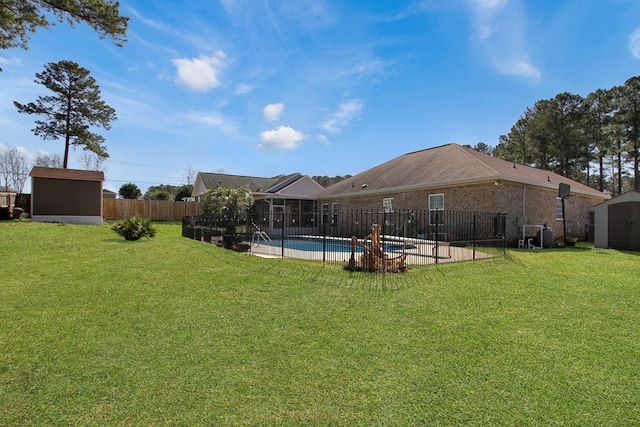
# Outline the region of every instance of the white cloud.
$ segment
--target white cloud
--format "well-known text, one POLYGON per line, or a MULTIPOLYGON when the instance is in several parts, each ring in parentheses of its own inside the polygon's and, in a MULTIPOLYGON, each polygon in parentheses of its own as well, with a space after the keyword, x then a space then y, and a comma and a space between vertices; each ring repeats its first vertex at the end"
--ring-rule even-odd
POLYGON ((525 60, 521 62, 506 62, 502 64, 495 64, 498 69, 505 74, 522 77, 535 83, 539 82, 541 78, 541 73, 538 68, 533 65, 529 62, 525 60))
POLYGON ((238 130, 235 122, 216 111, 209 112, 190 112, 185 114, 186 119, 187 119, 205 126, 214 127, 218 128, 225 133, 232 135, 236 135, 238 130))
POLYGON ((237 95, 244 95, 249 93, 254 89, 253 86, 246 84, 239 84, 235 86, 234 94, 237 95))
POLYGON ((301 141, 305 138, 302 132, 296 130, 288 126, 281 126, 276 129, 269 131, 265 131, 260 134, 261 142, 257 147, 261 149, 271 149, 275 150, 282 149, 295 149, 301 141))
POLYGON ((29 163, 33 163, 39 153, 48 154, 47 152, 42 150, 32 151, 22 146, 18 146, 14 147, 10 146, 0 143, 0 153, 3 153, 10 149, 15 149, 19 155, 25 159, 29 163))
POLYGON ((637 58, 640 59, 640 27, 632 32, 629 38, 629 47, 632 55, 637 58))
POLYGON ((172 61, 177 69, 177 82, 192 90, 206 92, 220 85, 220 72, 224 65, 224 61, 226 57, 225 53, 221 51, 217 51, 213 56, 206 56, 202 55, 198 58, 188 59, 184 58, 180 59, 175 59, 172 61))
POLYGON ((492 36, 494 31, 492 18, 506 7, 508 0, 469 0, 469 6, 474 20, 477 36, 482 40, 488 39, 492 36))
POLYGON ((361 101, 357 100, 351 100, 340 104, 338 111, 334 113, 320 126, 327 131, 333 133, 339 133, 343 128, 347 126, 360 115, 363 105, 361 101))
POLYGON ((10 59, 0 56, 0 68, 2 68, 2 66, 11 65, 9 64, 21 65, 22 63, 23 62, 19 59, 10 59))
POLYGON ((526 28, 526 17, 520 3, 507 0, 468 0, 469 12, 471 16, 474 38, 477 42, 477 46, 483 50, 490 64, 498 73, 523 78, 537 84, 542 76, 540 71, 532 61, 525 42, 526 28))
POLYGON ((320 142, 325 145, 329 145, 329 140, 326 135, 322 134, 319 134, 317 138, 319 142, 320 142))
POLYGON ((278 103, 274 104, 270 104, 263 108, 263 115, 264 119, 268 121, 272 121, 277 120, 286 107, 283 103, 278 103))

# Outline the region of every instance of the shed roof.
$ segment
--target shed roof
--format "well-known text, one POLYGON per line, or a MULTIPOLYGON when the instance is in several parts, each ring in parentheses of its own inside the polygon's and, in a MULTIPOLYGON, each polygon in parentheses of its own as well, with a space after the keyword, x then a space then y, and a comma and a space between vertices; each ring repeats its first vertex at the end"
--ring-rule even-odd
POLYGON ((104 182, 104 171, 95 171, 59 168, 51 168, 38 166, 34 166, 29 175, 34 178, 40 178, 61 179, 81 181, 95 181, 104 182))
POLYGON ((346 196, 371 192, 391 191, 460 185, 495 180, 509 181, 549 188, 557 189, 560 182, 570 184, 572 192, 603 199, 608 197, 606 194, 552 172, 500 159, 457 144, 453 143, 441 146, 404 154, 380 165, 332 185, 314 194, 318 198, 337 196, 346 196))
POLYGON ((640 202, 640 191, 632 190, 623 193, 615 196, 608 200, 599 203, 596 207, 603 206, 607 206, 619 203, 634 202, 640 202))

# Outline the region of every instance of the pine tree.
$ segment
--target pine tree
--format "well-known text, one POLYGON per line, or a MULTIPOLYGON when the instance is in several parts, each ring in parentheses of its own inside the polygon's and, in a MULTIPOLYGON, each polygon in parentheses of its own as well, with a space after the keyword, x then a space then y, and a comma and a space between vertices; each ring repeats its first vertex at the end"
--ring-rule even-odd
POLYGON ((54 18, 59 22, 66 22, 72 26, 77 23, 84 22, 90 26, 98 33, 100 38, 108 36, 120 47, 126 40, 126 34, 129 18, 119 15, 119 2, 95 0, 2 0, 0 4, 0 49, 6 49, 16 47, 27 48, 30 33, 34 32, 39 28, 48 28, 56 23, 50 19, 54 18))
POLYGON ((37 127, 32 130, 35 135, 47 140, 56 140, 64 137, 65 145, 63 167, 67 168, 70 145, 80 146, 102 158, 109 157, 103 144, 104 137, 90 131, 90 126, 97 126, 108 130, 111 126, 111 121, 116 120, 115 110, 105 103, 100 97, 100 90, 94 78, 89 75, 89 71, 72 61, 64 60, 58 62, 45 65, 45 72, 37 73, 35 82, 42 85, 54 93, 53 95, 41 96, 34 102, 26 104, 14 103, 20 113, 33 114, 43 116, 45 120, 35 120, 37 127))

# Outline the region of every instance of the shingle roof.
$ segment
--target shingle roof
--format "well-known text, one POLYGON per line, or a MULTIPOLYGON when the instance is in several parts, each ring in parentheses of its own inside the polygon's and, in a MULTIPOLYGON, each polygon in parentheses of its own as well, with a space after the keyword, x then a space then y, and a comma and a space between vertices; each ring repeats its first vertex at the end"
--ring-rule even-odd
POLYGON ((233 175, 217 173, 199 173, 207 189, 215 188, 219 186, 223 186, 231 188, 238 188, 244 186, 248 187, 253 193, 275 193, 302 177, 301 173, 296 173, 289 175, 280 175, 275 177, 269 178, 247 176, 233 175))
POLYGON ((601 198, 607 197, 603 193, 577 182, 552 172, 510 162, 453 143, 402 155, 373 168, 332 185, 314 194, 318 198, 359 194, 366 192, 389 191, 457 185, 494 180, 510 181, 549 188, 557 189, 560 182, 567 183, 572 187, 570 191, 601 198))

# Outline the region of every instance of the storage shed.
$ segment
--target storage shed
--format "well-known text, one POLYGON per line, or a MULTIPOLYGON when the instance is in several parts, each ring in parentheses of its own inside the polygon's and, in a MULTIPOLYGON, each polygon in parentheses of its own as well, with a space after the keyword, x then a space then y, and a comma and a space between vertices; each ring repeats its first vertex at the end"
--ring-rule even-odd
POLYGON ((41 167, 35 166, 30 173, 32 181, 32 197, 31 212, 32 220, 38 222, 56 222, 74 224, 91 224, 98 225, 102 224, 103 212, 103 194, 102 194, 104 175, 103 171, 94 171, 41 167))
POLYGON ((609 248, 614 249, 640 251, 640 192, 636 191, 630 191, 594 206, 594 243, 596 248, 609 248))

